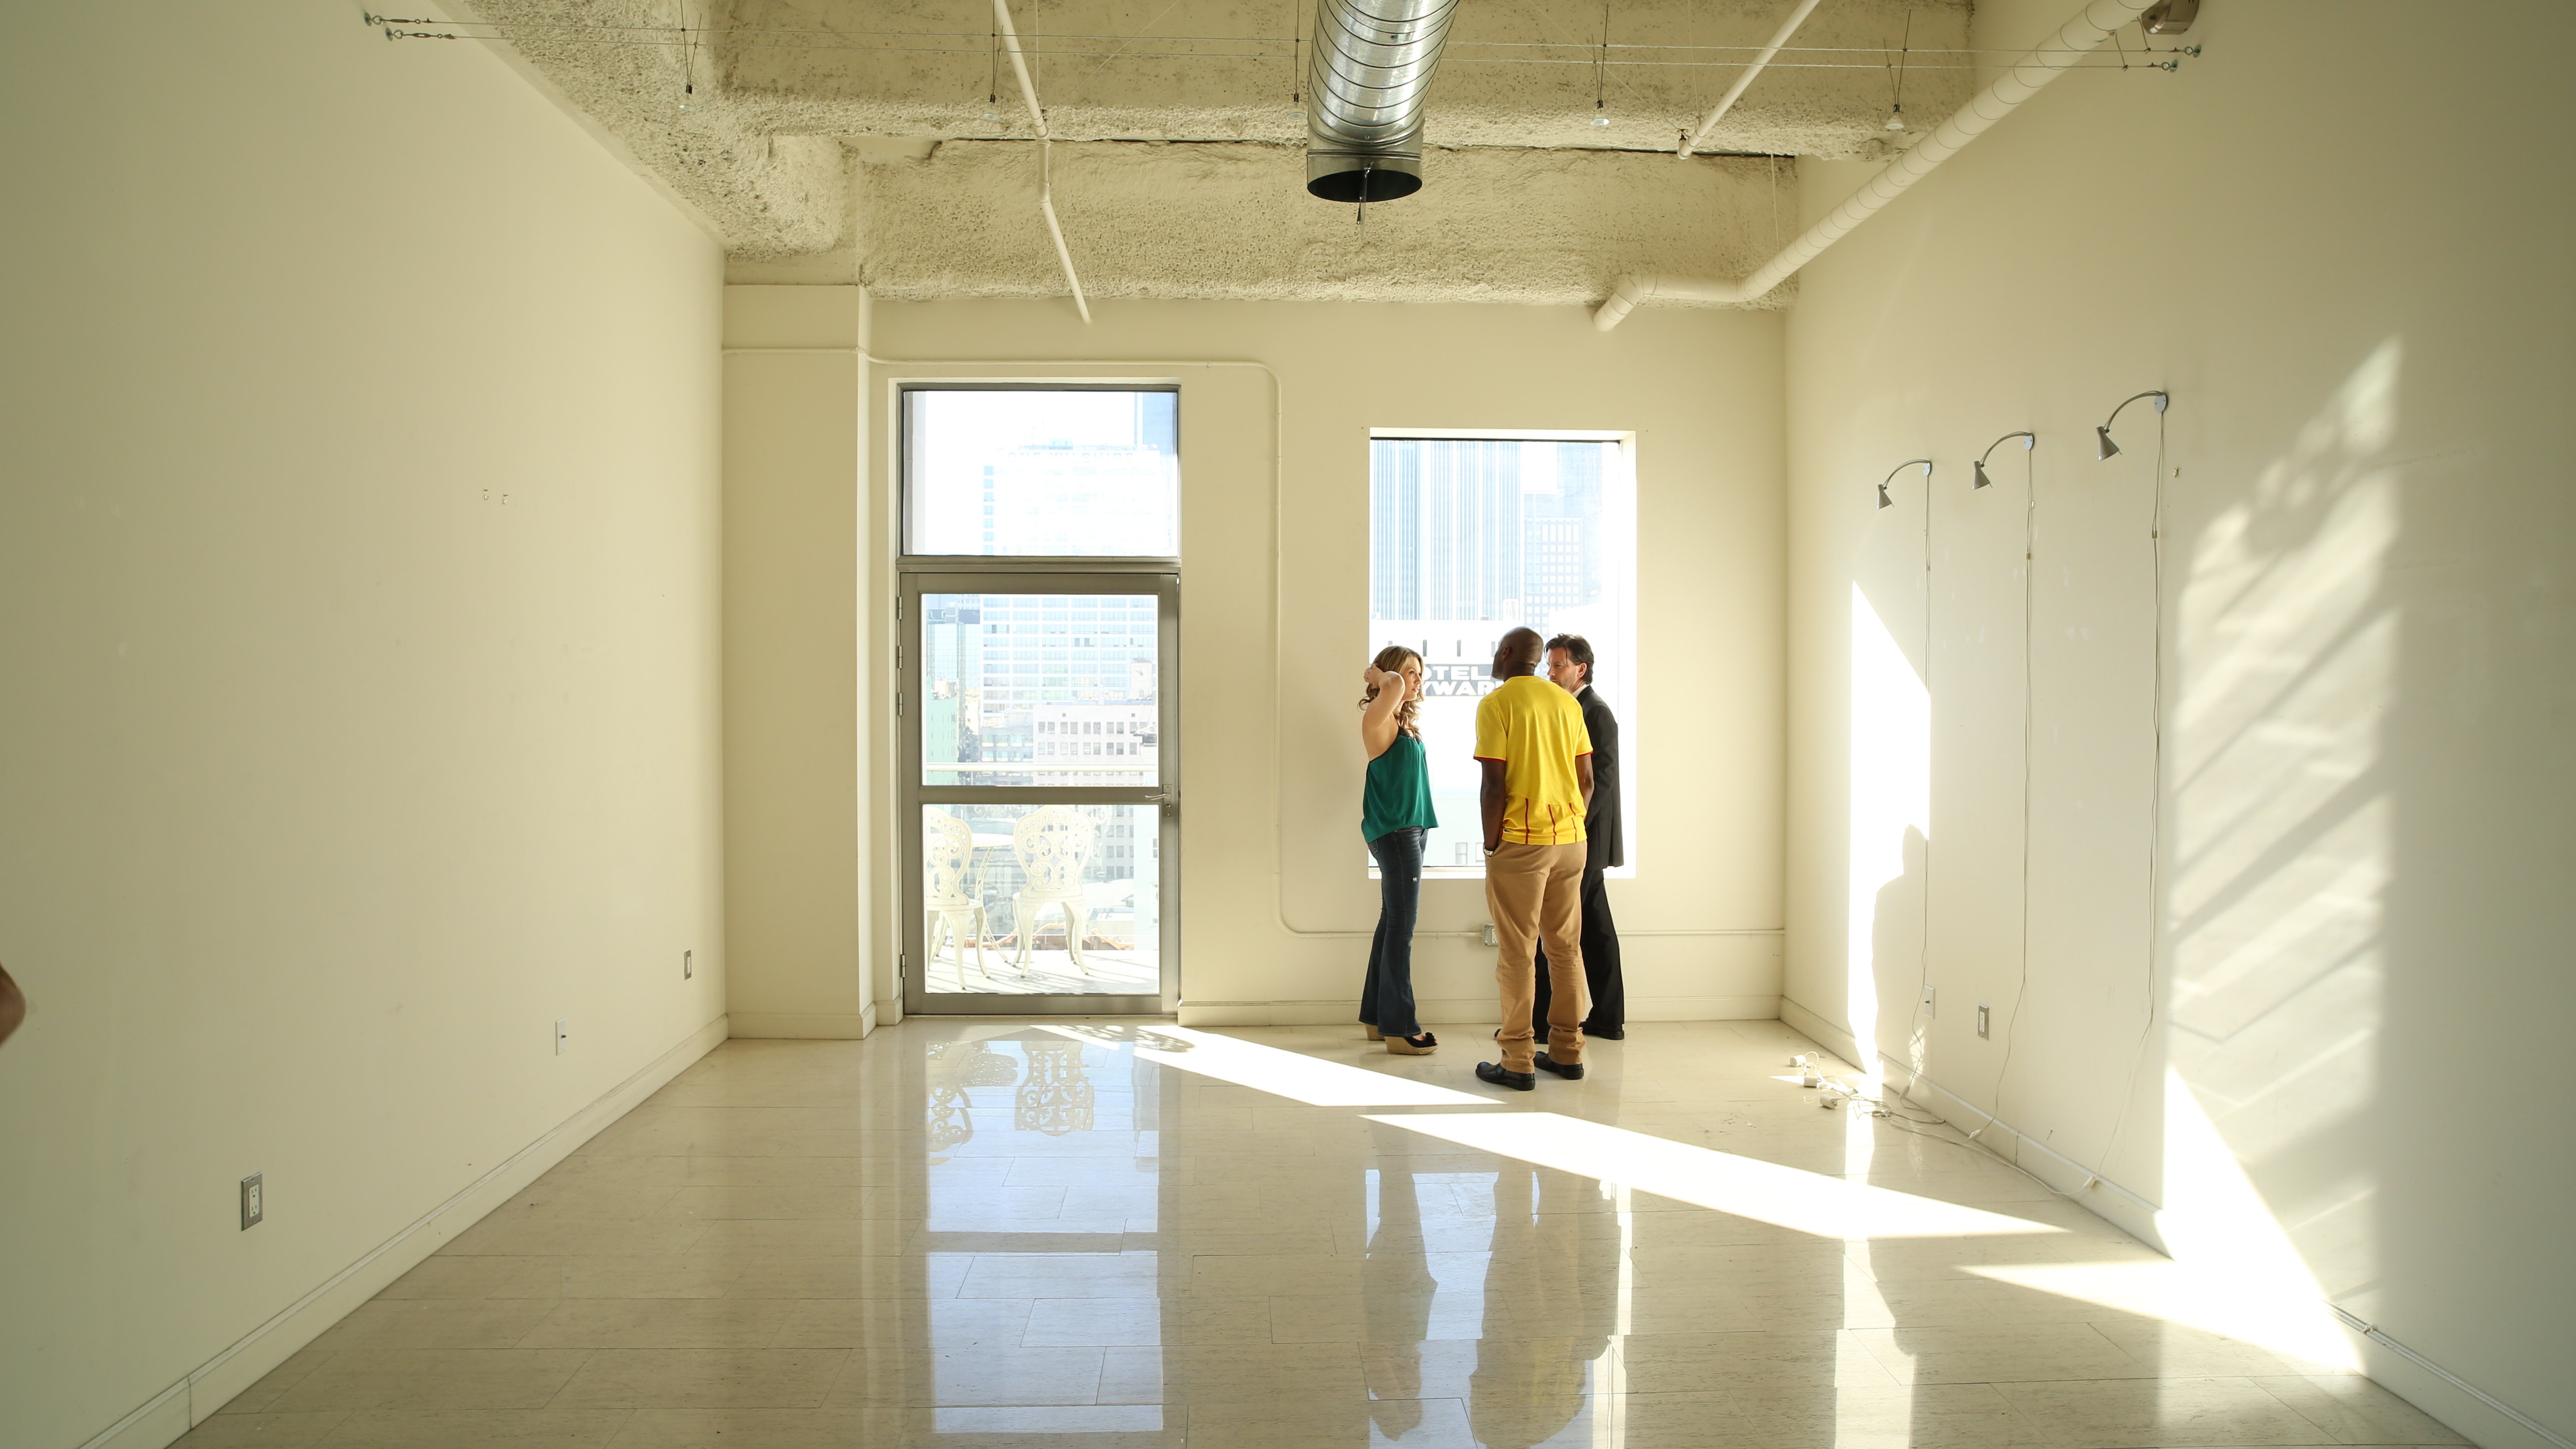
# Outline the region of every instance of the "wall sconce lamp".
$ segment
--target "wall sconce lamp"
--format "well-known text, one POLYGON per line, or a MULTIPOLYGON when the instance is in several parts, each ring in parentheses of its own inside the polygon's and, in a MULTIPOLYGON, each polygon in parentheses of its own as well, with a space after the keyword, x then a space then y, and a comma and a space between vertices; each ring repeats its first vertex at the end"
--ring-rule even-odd
POLYGON ((1987 472, 1986 463, 1994 450, 2005 442, 2018 438, 2026 452, 2035 448, 2035 433, 2025 430, 2007 434, 1997 439, 1973 465, 1973 489, 1983 489, 1991 486, 1992 481, 1987 472))
POLYGON ((1892 506, 1893 501, 1888 492, 1887 485, 1898 474, 1909 468, 1920 466, 1928 483, 1933 471, 1933 459, 1923 458, 1900 464, 1887 475, 1877 487, 1877 505, 1881 510, 1892 506))
POLYGON ((2161 414, 2169 405, 2169 394, 2161 390, 2151 390, 2136 395, 2123 401, 2097 430, 2097 461, 2106 461, 2121 451, 2111 437, 2110 428, 2122 410, 2132 403, 2144 398, 2154 398, 2154 409, 2161 414))

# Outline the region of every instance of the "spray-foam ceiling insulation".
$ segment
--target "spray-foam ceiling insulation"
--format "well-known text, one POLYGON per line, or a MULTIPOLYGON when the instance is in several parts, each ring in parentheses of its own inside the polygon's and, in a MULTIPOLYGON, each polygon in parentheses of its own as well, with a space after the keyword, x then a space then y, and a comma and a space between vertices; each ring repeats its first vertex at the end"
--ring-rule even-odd
MULTIPOLYGON (((1789 7, 1736 0, 1484 0, 1462 7, 1429 98, 1425 191, 1355 214, 1303 194, 1301 75, 1310 5, 1290 0, 1012 0, 1054 137, 1055 200, 1087 292, 1105 298, 1593 302, 1624 272, 1741 276, 1795 231, 1794 157, 1877 158, 1936 124, 1971 92, 1965 0, 1828 0, 1706 143, 1721 154, 1677 161, 1671 152, 1789 7), (1900 54, 1906 133, 1886 131, 1900 54)), ((885 300, 1061 295, 1064 287, 1035 207, 1035 149, 1005 61, 995 63, 990 0, 475 0, 471 11, 717 226, 742 277, 864 281, 885 300)))

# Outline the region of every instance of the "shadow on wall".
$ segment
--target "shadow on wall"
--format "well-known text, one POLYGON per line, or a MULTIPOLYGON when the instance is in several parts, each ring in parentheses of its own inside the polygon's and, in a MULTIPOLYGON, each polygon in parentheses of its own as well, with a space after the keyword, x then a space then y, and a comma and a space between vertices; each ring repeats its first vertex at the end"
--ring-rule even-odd
MULTIPOLYGON (((2035 933, 2026 1034, 2063 1032, 2104 1045, 2069 1083, 2105 1120, 2076 1124, 2087 1168, 2131 1143, 2128 1189, 2162 1205, 2155 1222, 2172 1254, 2249 1289, 2242 1331, 2315 1362, 2350 1361, 2324 1302, 2344 1302, 2367 1316, 2379 1277, 2378 1175, 2368 1138, 2379 1103, 2393 803, 2380 740, 2398 688, 2399 612, 2384 575, 2401 519, 2394 441, 2402 348, 2392 339, 2361 363, 2248 488, 2218 480, 2195 491, 2240 500, 2196 525, 2164 562, 2171 573, 2156 943, 2104 931, 2057 947, 2104 960, 2053 959, 2050 933, 2035 933), (2159 1021, 2143 1035, 2135 980, 2154 970, 2159 1021)), ((1919 1000, 1924 961, 1937 698, 1913 656, 1857 582, 1851 600, 1847 1010, 1856 1039, 1939 1081, 1919 1000)), ((2097 817, 2050 870, 2087 872, 2094 903, 2137 899, 2136 849, 2152 822, 2097 817)), ((2052 790, 2112 799, 2121 750, 2096 742, 2086 754, 2036 758, 2030 790, 2044 805, 2052 790)), ((1855 561, 1862 577, 1901 579, 1919 567, 1900 516, 1855 561)), ((2083 526, 2106 549, 2150 546, 2126 513, 2103 513, 2083 526)), ((1942 859, 1941 873, 2011 872, 2018 861, 1942 859)), ((2128 600, 2085 600, 2079 571, 2073 604, 2111 622, 2128 600)), ((2037 709, 2080 687, 2041 674, 2037 709)), ((2087 480, 2102 508, 2134 511, 2144 500, 2108 494, 2087 480)), ((2137 660, 2136 699, 2147 699, 2146 660, 2137 660)), ((2123 588, 2127 574, 2104 574, 2091 588, 2123 588)), ((2134 470, 2116 488, 2153 486, 2134 470)), ((2129 708, 2116 680, 2107 709, 2129 708)))
POLYGON ((2356 1166, 2370 1161, 2385 991, 2384 897, 2391 877, 2392 798, 2380 737, 2396 695, 2399 613, 2384 576, 2400 523, 2397 468, 2385 461, 2396 432, 2402 347, 2392 338, 2363 362, 2235 504, 2200 526, 2190 541, 2175 612, 2162 919, 2168 957, 2168 1116, 2161 1223, 2177 1256, 2215 1261, 2286 1289, 2346 1302, 2378 1282, 2377 1181, 2356 1166))

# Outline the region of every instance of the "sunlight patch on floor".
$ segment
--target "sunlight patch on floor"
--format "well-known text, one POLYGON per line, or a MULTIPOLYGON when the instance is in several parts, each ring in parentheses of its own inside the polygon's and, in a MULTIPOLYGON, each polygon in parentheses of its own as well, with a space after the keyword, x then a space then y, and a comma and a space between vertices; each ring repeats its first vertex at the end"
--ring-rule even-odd
POLYGON ((1226 1036, 1172 1025, 1133 1026, 1048 1024, 1043 1029, 1090 1041, 1132 1047, 1138 1059, 1278 1095, 1316 1106, 1495 1106, 1493 1100, 1391 1074, 1375 1072, 1226 1036))
POLYGON ((1546 1112, 1469 1116, 1431 1115, 1372 1116, 1368 1119, 1531 1163, 1606 1181, 1748 1219, 1834 1239, 1933 1238, 2060 1234, 2063 1228, 1672 1141, 1630 1130, 1546 1112))

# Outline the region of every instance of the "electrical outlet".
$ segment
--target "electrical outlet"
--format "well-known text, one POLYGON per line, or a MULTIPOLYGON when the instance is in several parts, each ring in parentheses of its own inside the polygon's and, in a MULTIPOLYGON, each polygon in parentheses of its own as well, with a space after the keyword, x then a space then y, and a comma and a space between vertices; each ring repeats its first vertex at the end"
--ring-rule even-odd
POLYGON ((1937 1015, 1937 987, 1927 986, 1922 989, 1920 1005, 1927 1016, 1937 1015))
POLYGON ((557 1018, 554 1025, 554 1051, 556 1055, 562 1055, 567 1051, 568 1028, 568 1019, 557 1018))
POLYGON ((264 1219, 264 1173, 255 1173, 241 1180, 239 1186, 240 1229, 247 1230, 264 1219))
POLYGON ((1989 1038, 1990 1020, 1990 1009, 1988 1005, 1980 1003, 1976 1009, 1976 1033, 1981 1038, 1989 1038))
POLYGON ((693 979, 693 949, 683 952, 683 980, 693 979))
POLYGON ((1482 923, 1481 932, 1481 943, 1487 947, 1497 947, 1499 943, 1495 925, 1491 922, 1482 923))

